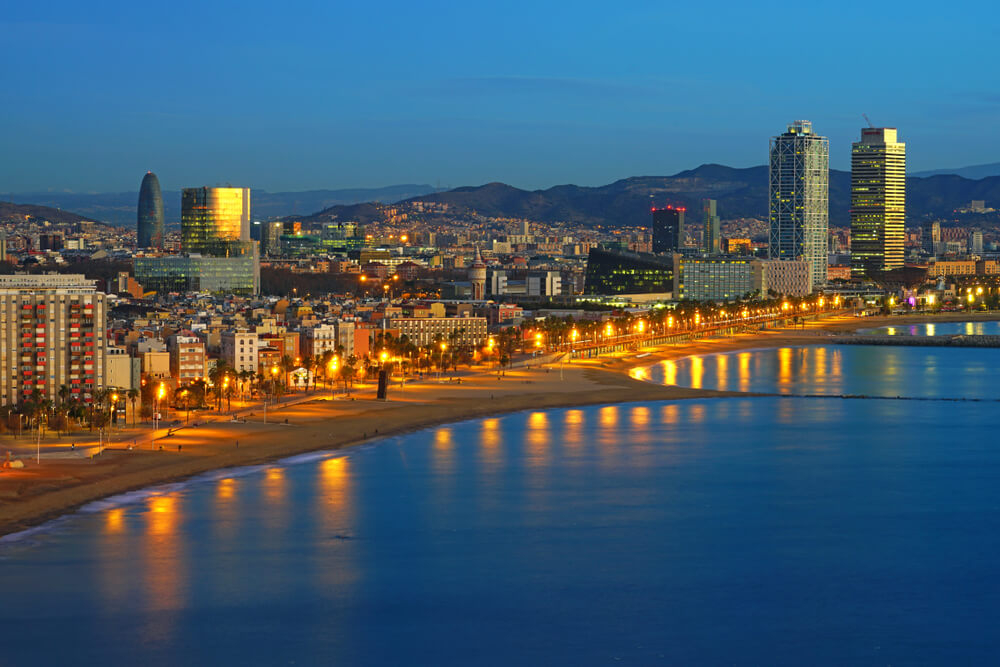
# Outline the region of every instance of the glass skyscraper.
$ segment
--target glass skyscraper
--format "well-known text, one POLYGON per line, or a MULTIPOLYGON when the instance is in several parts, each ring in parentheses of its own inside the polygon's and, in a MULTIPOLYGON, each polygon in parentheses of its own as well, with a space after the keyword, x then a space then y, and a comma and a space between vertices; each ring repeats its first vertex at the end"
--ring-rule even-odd
POLYGON ((803 260, 809 263, 812 285, 822 285, 827 281, 829 209, 829 142, 827 138, 813 134, 810 121, 798 120, 789 125, 786 132, 771 139, 769 169, 769 257, 774 260, 803 260))
POLYGON ((250 189, 230 187, 202 187, 200 188, 185 188, 182 192, 182 210, 181 214, 182 250, 189 253, 200 253, 217 256, 227 255, 227 247, 230 242, 250 242, 250 189))
POLYGON ((684 224, 685 209, 668 206, 667 208, 652 208, 652 248, 654 253, 671 253, 679 251, 684 245, 685 241, 684 224))
POLYGON ((853 276, 861 277, 877 272, 892 270, 903 266, 905 204, 905 144, 897 141, 897 128, 863 128, 860 142, 853 143, 851 169, 851 268, 853 276))
POLYGON ((150 170, 144 177, 141 184, 139 195, 137 214, 137 247, 142 248, 162 248, 164 231, 164 207, 160 185, 157 176, 150 170))

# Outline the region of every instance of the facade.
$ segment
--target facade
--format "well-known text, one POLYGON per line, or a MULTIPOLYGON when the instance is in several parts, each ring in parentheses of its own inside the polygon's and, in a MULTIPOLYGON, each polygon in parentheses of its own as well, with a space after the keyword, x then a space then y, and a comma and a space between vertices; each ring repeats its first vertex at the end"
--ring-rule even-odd
POLYGON ((175 334, 167 341, 170 355, 170 375, 177 380, 179 384, 186 384, 206 378, 206 356, 204 343, 199 337, 175 334))
POLYGON ((829 217, 829 142, 827 138, 813 134, 810 121, 799 120, 789 125, 786 132, 771 139, 769 166, 769 258, 773 260, 806 260, 810 265, 811 281, 814 286, 826 283, 829 217))
POLYGON ((806 296, 812 293, 813 289, 812 276, 812 265, 807 261, 781 260, 762 261, 762 273, 761 282, 757 289, 761 291, 762 296, 772 292, 780 296, 806 296))
POLYGON ((232 368, 238 372, 246 370, 257 372, 259 339, 257 334, 241 330, 231 330, 222 332, 221 339, 221 358, 232 368))
POLYGON ((851 181, 851 238, 852 276, 863 277, 876 272, 892 270, 903 267, 905 206, 905 144, 897 141, 897 128, 862 128, 861 141, 852 144, 851 181))
POLYGON ((674 254, 667 257, 629 252, 593 248, 589 251, 585 280, 584 293, 596 295, 671 293, 674 288, 674 254))
POLYGON ((250 189, 235 187, 201 187, 197 188, 185 188, 182 192, 181 229, 182 250, 187 253, 198 253, 217 256, 227 256, 230 243, 250 243, 250 189))
POLYGON ((159 182, 157 176, 150 171, 144 177, 140 187, 137 216, 137 247, 142 248, 162 248, 164 233, 164 206, 159 182))
POLYGON ((677 257, 676 285, 675 292, 681 299, 697 301, 731 301, 740 299, 761 289, 762 281, 762 261, 745 257, 720 256, 716 257, 677 257))
POLYGON ((684 220, 685 208, 668 207, 660 209, 652 208, 652 251, 657 254, 678 252, 685 244, 684 220))
POLYGON ((85 402, 91 401, 94 391, 105 386, 107 296, 97 291, 93 282, 80 275, 20 275, 0 276, 0 362, 5 370, 0 381, 0 405, 19 405, 31 397, 33 391, 38 390, 42 397, 57 402, 59 387, 67 386, 71 396, 85 402))
POLYGON ((140 387, 134 383, 133 370, 133 360, 125 348, 108 345, 105 352, 105 378, 104 387, 126 390, 140 387))
MULTIPOLYGON (((338 341, 336 329, 334 325, 330 324, 323 324, 303 330, 303 354, 317 357, 321 356, 328 351, 335 352, 338 341)), ((349 348, 345 346, 345 349, 349 350, 353 349, 353 345, 349 348)))
POLYGON ((703 239, 705 252, 711 255, 716 255, 721 253, 721 245, 720 220, 717 214, 717 202, 713 199, 703 199, 702 204, 704 227, 704 232, 703 239))
POLYGON ((487 337, 487 322, 486 317, 466 316, 441 318, 435 317, 420 317, 416 318, 402 317, 392 318, 390 326, 399 331, 400 337, 405 335, 413 343, 419 347, 435 344, 442 341, 450 345, 471 346, 475 347, 485 344, 487 337))
POLYGON ((933 278, 947 276, 976 275, 977 271, 977 262, 974 260, 954 260, 952 261, 939 261, 930 263, 927 270, 927 276, 933 278))
POLYGON ((213 257, 194 254, 157 257, 138 257, 133 261, 136 279, 146 291, 169 292, 196 292, 229 293, 241 295, 254 295, 259 292, 260 272, 256 243, 251 242, 241 249, 247 253, 226 257, 213 257))

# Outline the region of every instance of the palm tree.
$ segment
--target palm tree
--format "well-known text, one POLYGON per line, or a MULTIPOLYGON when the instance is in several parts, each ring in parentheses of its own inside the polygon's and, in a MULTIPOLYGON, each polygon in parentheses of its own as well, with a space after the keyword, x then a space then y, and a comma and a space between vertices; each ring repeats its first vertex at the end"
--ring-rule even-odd
POLYGON ((139 396, 139 390, 132 388, 127 391, 127 395, 131 403, 132 407, 133 423, 133 428, 136 424, 136 402, 139 396))

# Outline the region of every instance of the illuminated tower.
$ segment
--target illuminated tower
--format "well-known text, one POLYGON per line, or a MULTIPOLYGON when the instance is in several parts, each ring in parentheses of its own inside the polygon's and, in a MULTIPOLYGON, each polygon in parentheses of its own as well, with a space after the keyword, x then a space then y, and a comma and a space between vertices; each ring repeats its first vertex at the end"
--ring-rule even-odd
POLYGON ((903 267, 905 203, 905 144, 897 141, 897 128, 862 128, 861 141, 852 144, 851 183, 851 240, 852 276, 861 277, 874 273, 903 267))
POLYGON ((230 255, 232 248, 238 247, 240 242, 250 243, 250 189, 233 187, 201 187, 197 188, 185 188, 182 192, 181 230, 182 236, 182 250, 187 253, 198 253, 216 256, 230 255))
POLYGON ((474 260, 468 271, 468 278, 471 284, 472 290, 472 300, 483 300, 485 297, 485 289, 487 274, 487 267, 482 258, 478 245, 475 250, 474 260))
POLYGON ((159 182, 157 176, 150 171, 144 176, 141 185, 139 195, 137 214, 137 248, 162 248, 163 244, 164 224, 164 206, 159 182))
POLYGON ((827 281, 829 208, 829 142, 827 138, 813 134, 810 121, 799 120, 789 125, 786 132, 771 139, 769 167, 769 258, 780 260, 804 260, 810 264, 811 285, 822 285, 827 281))
POLYGON ((684 231, 684 219, 685 209, 681 207, 677 208, 670 206, 660 209, 652 208, 652 249, 654 253, 669 253, 678 252, 684 245, 685 238, 684 231))

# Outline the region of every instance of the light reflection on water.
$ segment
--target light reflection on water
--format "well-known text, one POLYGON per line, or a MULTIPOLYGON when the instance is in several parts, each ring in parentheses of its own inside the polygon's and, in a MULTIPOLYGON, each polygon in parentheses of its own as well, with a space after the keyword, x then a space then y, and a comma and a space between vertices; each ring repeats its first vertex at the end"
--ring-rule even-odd
POLYGON ((663 362, 648 368, 645 374, 649 381, 697 388, 797 395, 850 395, 931 398, 959 398, 969 396, 1000 400, 1000 384, 991 381, 992 370, 1000 366, 1000 349, 986 348, 908 347, 843 345, 825 346, 782 347, 708 356, 698 356, 663 362))

